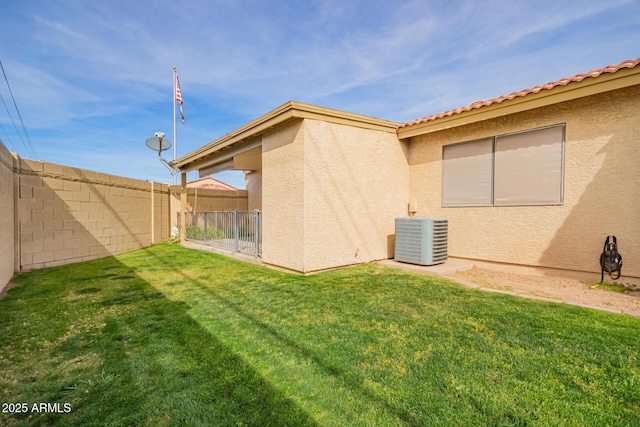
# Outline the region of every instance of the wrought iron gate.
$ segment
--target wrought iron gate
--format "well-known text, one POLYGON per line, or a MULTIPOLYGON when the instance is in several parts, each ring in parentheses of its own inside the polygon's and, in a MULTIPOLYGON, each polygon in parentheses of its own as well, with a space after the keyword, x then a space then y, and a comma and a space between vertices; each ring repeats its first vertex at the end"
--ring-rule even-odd
POLYGON ((253 211, 224 211, 190 212, 185 214, 185 239, 202 242, 203 244, 256 256, 261 256, 261 212, 257 209, 253 211))

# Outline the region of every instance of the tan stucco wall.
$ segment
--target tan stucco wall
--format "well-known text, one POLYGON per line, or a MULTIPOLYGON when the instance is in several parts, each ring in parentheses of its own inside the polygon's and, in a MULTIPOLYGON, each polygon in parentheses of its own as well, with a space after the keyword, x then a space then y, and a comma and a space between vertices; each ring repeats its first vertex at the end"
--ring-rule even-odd
POLYGON ((396 134, 315 120, 305 119, 263 136, 262 206, 263 210, 263 262, 302 272, 309 272, 386 258, 393 256, 394 218, 407 215, 409 172, 404 145, 397 142, 396 134))
POLYGON ((12 277, 14 272, 14 215, 13 166, 14 158, 4 146, 0 142, 0 293, 12 277))
POLYGON ((251 210, 257 209, 262 210, 262 165, 260 167, 256 169, 245 175, 245 186, 248 193, 248 209, 251 210))
POLYGON ((418 216, 441 216, 449 219, 449 256, 534 266, 539 266, 600 273, 599 258, 605 237, 610 234, 617 235, 620 251, 624 257, 623 275, 640 277, 640 157, 638 106, 640 102, 640 86, 593 96, 474 124, 412 138, 409 149, 410 175, 410 199, 418 202, 418 216), (441 208, 442 145, 530 129, 559 123, 566 123, 564 206, 449 208, 441 208))
POLYGON ((304 271, 304 203, 305 199, 304 186, 304 133, 302 120, 285 125, 263 135, 262 146, 262 253, 263 262, 298 271, 304 271))
POLYGON ((403 144, 399 143, 395 134, 314 120, 306 119, 304 123, 305 138, 305 150, 304 188, 305 200, 304 212, 305 230, 304 262, 305 272, 393 257, 395 217, 406 216, 409 192, 409 172, 407 159, 403 144))

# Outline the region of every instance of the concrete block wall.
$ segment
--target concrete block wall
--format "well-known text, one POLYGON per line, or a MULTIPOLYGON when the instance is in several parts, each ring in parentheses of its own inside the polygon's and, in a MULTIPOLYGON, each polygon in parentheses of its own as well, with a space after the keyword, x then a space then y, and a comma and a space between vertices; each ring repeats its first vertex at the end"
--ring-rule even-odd
POLYGON ((18 196, 19 270, 25 270, 89 260, 140 248, 166 239, 169 234, 169 200, 168 185, 116 176, 44 162, 19 159, 16 171, 18 196))
MULTIPOLYGON (((248 210, 248 190, 243 190, 231 191, 223 190, 187 188, 187 206, 186 211, 191 212, 196 211, 200 212, 207 211, 231 211, 236 209, 245 211, 248 210)), ((181 187, 177 185, 170 186, 171 200, 171 227, 177 225, 180 208, 181 187)))
MULTIPOLYGON (((0 292, 5 288, 15 272, 95 259, 136 249, 168 239, 180 208, 180 187, 117 176, 45 162, 22 159, 12 154, 0 142, 0 292)), ((247 210, 247 190, 227 191, 204 189, 188 189, 188 209, 207 210, 247 210)))
POLYGON ((153 215, 151 217, 153 222, 152 227, 153 232, 151 237, 152 243, 158 243, 167 240, 170 236, 171 223, 170 210, 170 198, 169 185, 151 182, 152 186, 151 196, 152 198, 151 203, 153 215))
POLYGON ((171 214, 169 185, 133 179, 44 162, 22 159, 11 153, 0 142, 0 293, 5 288, 15 272, 95 259, 139 248, 166 240, 170 236, 171 214))
POLYGON ((14 158, 10 152, 0 143, 0 291, 1 293, 13 275, 14 271, 14 191, 13 172, 14 158))

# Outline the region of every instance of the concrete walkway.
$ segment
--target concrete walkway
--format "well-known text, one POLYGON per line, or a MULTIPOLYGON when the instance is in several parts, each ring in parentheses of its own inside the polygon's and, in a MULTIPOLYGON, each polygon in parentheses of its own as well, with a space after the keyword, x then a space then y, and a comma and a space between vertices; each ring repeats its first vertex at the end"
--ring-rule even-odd
POLYGON ((425 266, 401 262, 391 259, 379 261, 380 264, 391 267, 399 268, 425 274, 433 274, 443 276, 472 269, 474 264, 468 261, 456 260, 450 259, 443 263, 429 266, 425 266))
POLYGON ((636 312, 619 309, 590 305, 577 302, 539 296, 524 293, 516 291, 511 291, 481 286, 470 281, 450 276, 452 274, 468 270, 474 267, 473 263, 461 260, 450 259, 444 263, 430 266, 424 266, 405 263, 390 259, 379 261, 379 264, 387 266, 424 274, 431 274, 441 276, 468 287, 484 291, 504 294, 542 301, 572 305, 587 308, 610 312, 618 314, 625 314, 637 317, 640 317, 640 313, 636 312))

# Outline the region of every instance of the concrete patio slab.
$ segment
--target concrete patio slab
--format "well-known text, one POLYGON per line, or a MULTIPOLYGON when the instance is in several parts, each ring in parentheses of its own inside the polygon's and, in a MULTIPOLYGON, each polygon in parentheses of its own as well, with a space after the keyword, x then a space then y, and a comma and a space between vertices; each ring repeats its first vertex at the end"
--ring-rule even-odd
POLYGON ((380 264, 391 267, 404 269, 421 273, 432 274, 443 276, 471 269, 475 265, 471 262, 454 259, 450 259, 441 264, 426 266, 400 262, 393 259, 379 261, 380 264))

